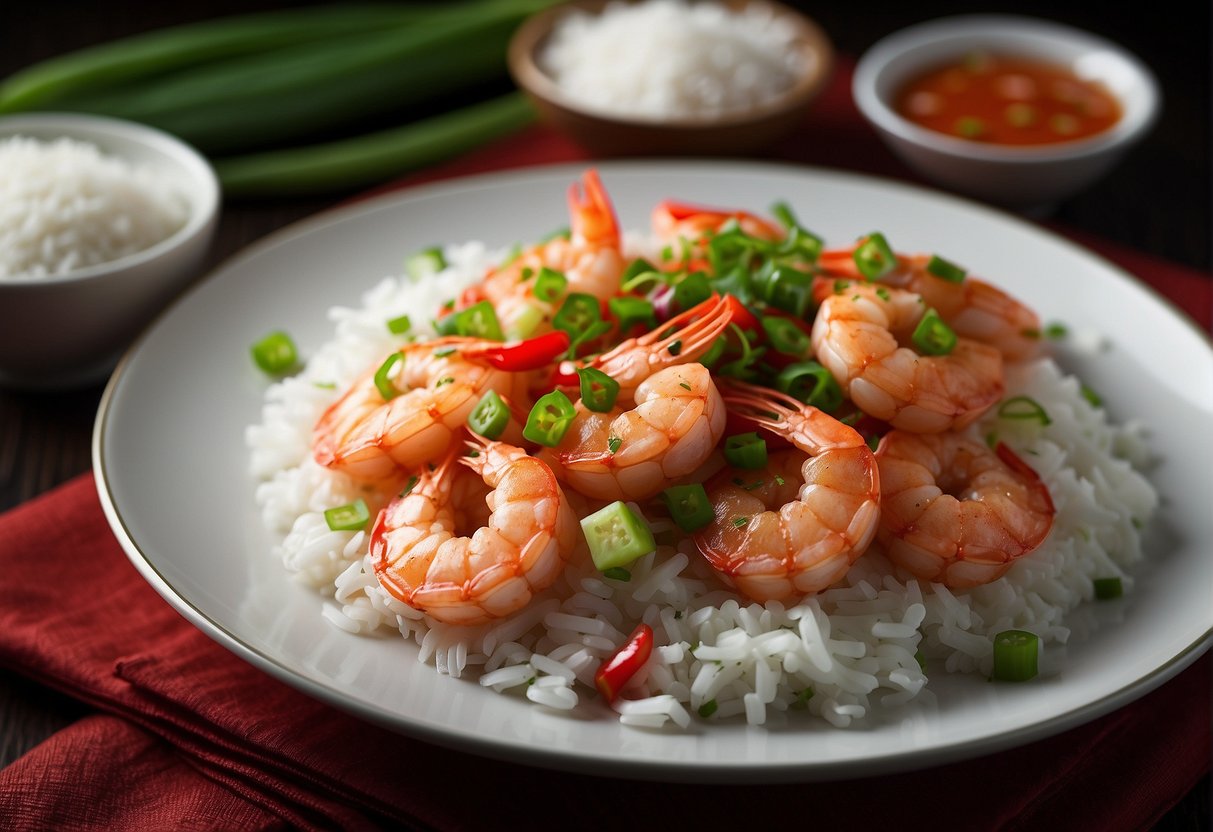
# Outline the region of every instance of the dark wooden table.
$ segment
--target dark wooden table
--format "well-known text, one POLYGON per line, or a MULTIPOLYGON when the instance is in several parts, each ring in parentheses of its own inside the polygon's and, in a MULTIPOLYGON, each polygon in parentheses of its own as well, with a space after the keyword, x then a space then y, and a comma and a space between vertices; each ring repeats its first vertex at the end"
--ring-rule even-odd
MULTIPOLYGON (((1085 28, 1118 41, 1141 56, 1157 73, 1165 95, 1164 111, 1155 130, 1119 168, 1093 188, 1059 208, 1055 218, 1065 224, 1208 272, 1210 263, 1210 11, 1207 4, 1168 4, 1145 9, 1140 5, 1028 0, 1000 6, 957 2, 886 2, 805 5, 808 11, 825 27, 840 50, 856 56, 880 37, 904 25, 942 15, 979 11, 1001 11, 1041 16, 1085 28)), ((76 391, 38 394, 0 389, 0 510, 11 508, 89 469, 91 432, 101 386, 76 391)), ((51 1, 8 10, 0 35, 0 77, 37 60, 80 47, 164 25, 228 13, 293 4, 260 0, 187 0, 177 3, 51 1)), ((0 668, 0 767, 5 766, 46 737, 88 712, 86 707, 0 668)), ((226 204, 211 259, 212 266, 270 231, 335 204, 341 195, 324 198, 226 204)), ((1167 830, 1210 829, 1210 792, 1208 776, 1156 828, 1167 830)))

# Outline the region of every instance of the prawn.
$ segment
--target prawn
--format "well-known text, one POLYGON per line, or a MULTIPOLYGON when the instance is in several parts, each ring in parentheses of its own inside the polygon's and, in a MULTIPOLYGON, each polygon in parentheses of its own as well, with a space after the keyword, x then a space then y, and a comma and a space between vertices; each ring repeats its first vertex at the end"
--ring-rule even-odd
POLYGON ((717 232, 729 221, 736 221, 743 232, 751 236, 770 241, 782 240, 785 234, 782 228, 754 214, 744 211, 715 208, 684 203, 665 199, 652 210, 650 221, 653 232, 661 241, 674 242, 681 239, 696 244, 717 232))
POLYGON ((1050 494, 1036 472, 1001 442, 994 451, 981 442, 958 433, 920 435, 894 430, 883 437, 875 457, 880 471, 882 516, 877 539, 891 560, 921 579, 939 582, 953 588, 967 588, 993 581, 1002 575, 1016 558, 1026 555, 1042 544, 1052 526, 1055 510, 1050 494))
POLYGON ((697 546, 709 563, 747 596, 757 601, 794 599, 822 590, 839 580, 873 540, 879 520, 879 474, 873 453, 859 433, 823 412, 782 393, 734 381, 723 393, 728 410, 789 441, 796 450, 771 453, 765 470, 724 469, 709 481, 708 499, 714 510, 714 521, 694 535, 697 546))
POLYGON ((550 468, 518 447, 497 441, 481 440, 467 443, 476 455, 463 457, 451 452, 433 471, 423 470, 412 487, 379 512, 368 544, 374 571, 384 589, 402 602, 442 622, 469 626, 504 617, 525 607, 535 594, 552 585, 578 546, 581 536, 578 520, 550 468), (488 507, 487 517, 480 509, 468 511, 467 504, 479 502, 488 507))
POLYGON ((409 469, 441 459, 462 434, 468 416, 482 397, 491 390, 518 407, 528 401, 527 374, 504 372, 476 359, 485 353, 501 347, 495 342, 453 336, 408 344, 396 351, 396 373, 376 382, 386 363, 368 371, 322 414, 313 431, 312 452, 317 463, 364 481, 381 481, 397 478, 409 469), (384 384, 395 394, 386 400, 379 385, 384 384))
POLYGON ((708 459, 725 430, 726 412, 710 372, 694 360, 703 355, 732 319, 732 309, 724 298, 717 297, 688 310, 650 333, 627 340, 592 363, 620 384, 620 398, 630 394, 635 406, 630 408, 617 404, 606 412, 591 411, 581 399, 575 405, 575 418, 557 446, 540 452, 564 480, 587 497, 608 500, 640 500, 656 495, 674 481, 693 473, 708 459))
POLYGON ((831 294, 821 304, 809 336, 818 362, 828 369, 848 397, 862 411, 897 428, 922 433, 935 433, 967 426, 1001 398, 1004 390, 1002 354, 993 347, 959 336, 952 351, 944 355, 921 355, 905 344, 927 310, 919 295, 899 289, 857 282, 839 294, 831 294))
MULTIPOLYGON (((907 290, 919 295, 960 336, 994 346, 1010 361, 1024 361, 1036 355, 1041 349, 1041 322, 1036 312, 1001 289, 983 280, 967 275, 957 282, 933 274, 926 269, 931 258, 925 255, 898 255, 896 267, 878 280, 882 284, 907 290)), ((824 251, 817 264, 830 280, 818 283, 818 287, 833 284, 833 278, 840 276, 855 280, 866 280, 859 271, 853 257, 854 248, 824 251)))
POLYGON ((478 295, 492 302, 504 330, 524 337, 544 331, 544 325, 531 323, 526 332, 517 331, 527 317, 538 311, 549 325, 558 305, 554 300, 537 297, 534 291, 537 275, 545 268, 560 272, 567 281, 566 292, 590 294, 603 303, 619 291, 621 277, 626 266, 622 252, 621 231, 612 205, 595 169, 588 169, 580 182, 570 186, 568 197, 570 228, 569 237, 556 236, 516 256, 504 266, 490 272, 478 287, 478 295))

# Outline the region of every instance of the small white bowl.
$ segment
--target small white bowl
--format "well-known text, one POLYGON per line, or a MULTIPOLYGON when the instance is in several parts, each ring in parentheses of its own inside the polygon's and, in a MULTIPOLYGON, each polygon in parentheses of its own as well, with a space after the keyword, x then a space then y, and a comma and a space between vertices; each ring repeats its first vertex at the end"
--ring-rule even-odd
POLYGON ((219 183, 209 163, 192 148, 164 132, 131 122, 83 115, 48 113, 0 118, 0 139, 22 136, 43 141, 66 138, 96 145, 103 154, 122 159, 133 165, 148 166, 170 178, 188 203, 188 219, 174 234, 147 249, 116 260, 44 278, 0 279, 0 385, 30 389, 51 389, 76 387, 102 380, 140 330, 200 272, 217 223, 220 200, 219 183))
POLYGON ((859 109, 895 153, 924 176, 953 191, 1018 210, 1043 210, 1079 192, 1105 173, 1152 126, 1159 109, 1160 96, 1154 75, 1133 55, 1114 43, 1081 30, 1048 21, 1019 16, 975 15, 939 19, 902 29, 877 43, 861 57, 853 77, 853 95, 859 109), (1017 56, 1067 67, 1082 79, 1101 82, 1121 103, 1122 117, 1112 128, 1088 138, 1047 145, 1017 147, 988 144, 952 137, 914 124, 893 110, 893 98, 901 86, 923 71, 961 58, 976 50, 1017 56))

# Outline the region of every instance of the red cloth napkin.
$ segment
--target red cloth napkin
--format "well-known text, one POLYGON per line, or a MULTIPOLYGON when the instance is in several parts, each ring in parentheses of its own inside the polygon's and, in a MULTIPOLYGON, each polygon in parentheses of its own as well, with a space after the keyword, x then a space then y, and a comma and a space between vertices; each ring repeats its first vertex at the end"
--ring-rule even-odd
MULTIPOLYGON (((1141 829, 1157 820, 1209 770, 1211 661, 1208 655, 1158 690, 1105 717, 1055 737, 986 758, 906 774, 826 784, 703 787, 595 778, 485 760, 386 732, 298 693, 232 655, 179 617, 132 568, 106 525, 91 477, 83 476, 0 517, 0 663, 89 704, 97 711, 39 746, 0 773, 0 824, 7 828, 369 829, 386 827, 448 830, 572 826, 588 829, 722 827, 767 828, 801 825, 832 829, 886 822, 908 829, 996 828, 1141 829)), ((776 157, 905 176, 905 172, 861 123, 849 100, 845 66, 801 133, 778 150, 776 157)), ((1097 240, 1082 240, 1161 291, 1208 329, 1213 318, 1213 285, 1208 276, 1097 240)), ((534 128, 403 183, 507 167, 586 158, 582 151, 544 128, 534 128)))

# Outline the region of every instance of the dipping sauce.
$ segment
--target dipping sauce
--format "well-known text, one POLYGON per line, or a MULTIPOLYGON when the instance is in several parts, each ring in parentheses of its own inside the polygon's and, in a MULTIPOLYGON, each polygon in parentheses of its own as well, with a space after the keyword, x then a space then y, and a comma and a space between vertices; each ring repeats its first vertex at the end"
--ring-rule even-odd
POLYGON ((1122 109, 1116 98, 1100 84, 1080 79, 1067 68, 1029 59, 985 53, 973 53, 958 61, 932 70, 911 81, 895 95, 894 107, 900 115, 926 128, 957 137, 986 143, 1020 146, 1058 143, 1085 138, 1107 130, 1121 118, 1122 109))

